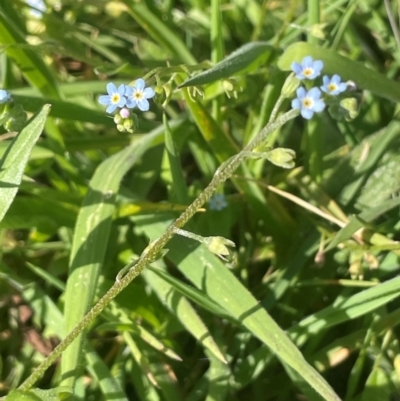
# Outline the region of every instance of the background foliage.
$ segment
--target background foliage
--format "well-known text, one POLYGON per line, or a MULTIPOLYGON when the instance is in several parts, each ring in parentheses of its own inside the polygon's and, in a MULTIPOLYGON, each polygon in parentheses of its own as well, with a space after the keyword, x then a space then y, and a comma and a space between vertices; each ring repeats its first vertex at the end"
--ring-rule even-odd
POLYGON ((165 229, 206 186, 221 163, 244 147, 264 126, 281 91, 290 63, 309 54, 324 61, 327 74, 337 73, 355 83, 360 112, 353 121, 336 121, 326 111, 308 122, 298 117, 274 133, 267 144, 296 150, 296 168, 285 171, 265 161, 249 160, 220 191, 225 193, 228 206, 220 212, 204 208, 192 220, 187 228, 200 235, 221 235, 236 242, 235 258, 228 266, 197 243, 179 236, 168 244, 169 252, 140 275, 103 313, 90 328, 83 346, 69 347, 60 364, 49 369, 36 386, 44 389, 55 388, 51 399, 61 399, 74 387, 74 399, 85 400, 262 400, 323 399, 299 375, 278 360, 263 341, 266 310, 343 400, 400 400, 400 361, 397 325, 400 321, 399 243, 400 127, 397 117, 399 60, 398 4, 377 0, 295 1, 218 0, 112 1, 45 1, 47 11, 37 14, 22 1, 0 0, 0 83, 33 117, 17 137, 4 131, 1 142, 1 229, 2 257, 0 265, 1 396, 18 386, 76 324, 91 304, 106 292, 121 269, 165 229), (97 101, 108 82, 128 83, 159 67, 145 82, 158 92, 149 112, 138 114, 139 128, 134 134, 120 133, 97 101), (251 42, 259 42, 243 64, 225 67, 178 90, 177 85, 221 60, 251 42))

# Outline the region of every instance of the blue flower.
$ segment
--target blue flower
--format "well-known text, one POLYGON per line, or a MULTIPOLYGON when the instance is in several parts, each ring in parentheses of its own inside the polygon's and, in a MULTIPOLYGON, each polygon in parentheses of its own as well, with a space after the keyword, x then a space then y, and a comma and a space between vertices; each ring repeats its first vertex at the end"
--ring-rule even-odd
POLYGON ((11 97, 10 93, 5 90, 1 89, 0 90, 0 104, 3 104, 7 102, 11 99, 11 97))
POLYGON ((320 100, 321 92, 316 86, 307 92, 303 87, 299 87, 296 92, 297 98, 292 100, 292 109, 299 109, 303 118, 307 119, 311 119, 315 111, 316 112, 320 112, 326 107, 324 102, 321 98, 320 100))
POLYGON ((125 94, 127 97, 127 101, 126 106, 129 108, 133 108, 137 106, 141 111, 145 111, 149 110, 149 103, 147 99, 152 98, 155 94, 154 90, 149 87, 145 88, 145 81, 142 79, 137 79, 133 87, 126 85, 125 87, 126 89, 125 94))
POLYGON ((321 90, 325 92, 330 95, 337 95, 342 92, 344 92, 347 88, 347 84, 343 82, 341 82, 341 78, 338 74, 334 74, 330 80, 328 76, 323 76, 323 86, 321 86, 321 90))
POLYGON ((305 56, 300 64, 294 61, 291 66, 292 71, 296 74, 296 78, 301 79, 299 80, 306 79, 313 79, 320 75, 320 73, 323 67, 323 62, 320 60, 313 61, 312 56, 305 56))
POLYGON ((220 211, 227 207, 228 205, 224 194, 215 194, 210 198, 209 202, 210 210, 219 211, 220 211))
POLYGON ((99 101, 100 104, 108 106, 106 110, 107 113, 113 113, 117 107, 121 107, 125 106, 126 102, 126 98, 124 97, 125 91, 125 85, 121 84, 118 89, 114 83, 107 83, 107 89, 108 95, 104 95, 100 96, 99 101))

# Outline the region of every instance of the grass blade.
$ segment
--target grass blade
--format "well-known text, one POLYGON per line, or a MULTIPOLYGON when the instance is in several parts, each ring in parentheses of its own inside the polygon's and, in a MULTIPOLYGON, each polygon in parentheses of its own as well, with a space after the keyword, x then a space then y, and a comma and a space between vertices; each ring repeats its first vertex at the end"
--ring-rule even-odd
POLYGON ((17 193, 19 185, 20 185, 25 167, 28 161, 32 150, 43 129, 47 116, 50 110, 50 105, 45 105, 41 111, 33 117, 17 136, 13 140, 8 147, 3 157, 0 162, 0 221, 2 220, 17 193))

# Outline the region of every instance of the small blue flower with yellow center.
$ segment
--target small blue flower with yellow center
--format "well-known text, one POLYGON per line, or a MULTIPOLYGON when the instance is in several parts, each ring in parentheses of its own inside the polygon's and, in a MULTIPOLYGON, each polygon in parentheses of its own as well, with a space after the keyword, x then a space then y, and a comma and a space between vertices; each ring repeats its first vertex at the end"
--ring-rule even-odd
POLYGON ((300 80, 305 79, 314 79, 319 76, 323 67, 323 62, 320 60, 313 60, 311 56, 307 56, 303 58, 302 63, 292 62, 291 67, 292 71, 296 74, 296 78, 300 80))
POLYGON ((297 98, 292 100, 292 109, 299 109, 301 114, 303 118, 308 119, 312 119, 314 112, 320 112, 326 107, 324 102, 321 98, 320 100, 321 92, 318 88, 313 88, 307 92, 304 87, 299 87, 296 92, 297 98))
POLYGON ((145 87, 145 81, 141 78, 135 81, 134 87, 127 85, 125 87, 126 89, 125 94, 127 98, 126 106, 129 108, 133 108, 137 106, 141 111, 148 111, 150 106, 147 99, 154 97, 155 93, 153 89, 149 87, 145 87))
POLYGON ((107 83, 107 89, 108 95, 104 95, 100 96, 98 100, 100 104, 108 106, 106 110, 107 113, 113 113, 117 107, 121 108, 125 106, 126 102, 125 93, 125 85, 121 84, 118 89, 114 83, 107 83))
POLYGON ((210 198, 209 202, 210 210, 219 211, 220 211, 227 207, 228 205, 224 194, 215 194, 210 198))
POLYGON ((335 74, 330 79, 326 74, 323 78, 323 86, 321 86, 321 90, 330 95, 334 96, 339 94, 347 89, 347 85, 345 82, 341 82, 341 78, 339 75, 335 74))

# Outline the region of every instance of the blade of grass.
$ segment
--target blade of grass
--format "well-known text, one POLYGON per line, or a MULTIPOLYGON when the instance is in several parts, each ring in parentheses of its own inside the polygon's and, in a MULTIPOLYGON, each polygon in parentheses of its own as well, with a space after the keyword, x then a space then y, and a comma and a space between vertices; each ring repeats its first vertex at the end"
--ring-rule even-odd
MULTIPOLYGON (((86 313, 92 304, 97 282, 105 254, 106 246, 110 232, 112 218, 115 208, 115 202, 121 180, 126 173, 140 158, 151 145, 152 141, 163 133, 161 129, 155 131, 136 141, 127 148, 105 160, 97 169, 90 182, 89 189, 79 213, 75 229, 70 259, 70 272, 65 295, 65 332, 70 332, 86 313), (82 294, 78 298, 75 294, 82 294)), ((81 354, 83 335, 81 334, 63 354, 61 369, 64 384, 68 383, 72 386, 78 373, 78 367, 81 354)))
POLYGON ((4 216, 15 197, 22 179, 23 173, 33 147, 42 132, 47 116, 50 110, 50 105, 45 105, 27 124, 17 136, 13 140, 9 145, 3 157, 0 162, 0 222, 4 216))
POLYGON ((56 81, 54 77, 40 55, 30 47, 15 23, 15 18, 19 16, 6 14, 6 8, 0 7, 0 44, 6 45, 6 54, 13 59, 32 86, 38 88, 43 95, 52 98, 59 99, 60 96, 56 81))
POLYGON ((146 269, 143 273, 145 278, 157 294, 162 303, 167 306, 169 310, 175 314, 185 328, 207 349, 212 353, 213 357, 219 359, 221 362, 226 363, 226 359, 214 340, 211 333, 186 298, 178 293, 174 288, 174 287, 164 280, 151 269, 146 269))
MULTIPOLYGON (((299 351, 260 304, 224 265, 224 264, 203 246, 198 246, 184 238, 172 239, 169 245, 168 257, 186 277, 202 290, 213 300, 225 309, 257 338, 269 347, 282 361, 290 366, 302 376, 305 381, 327 400, 340 400, 330 386, 306 361, 299 351)), ((157 222, 142 227, 151 239, 159 237, 168 225, 164 223, 157 222)))
POLYGON ((181 39, 157 16, 148 9, 144 2, 139 3, 128 0, 124 0, 124 2, 127 6, 127 11, 136 21, 153 39, 165 49, 169 51, 183 63, 188 64, 197 64, 197 61, 187 48, 181 39))

